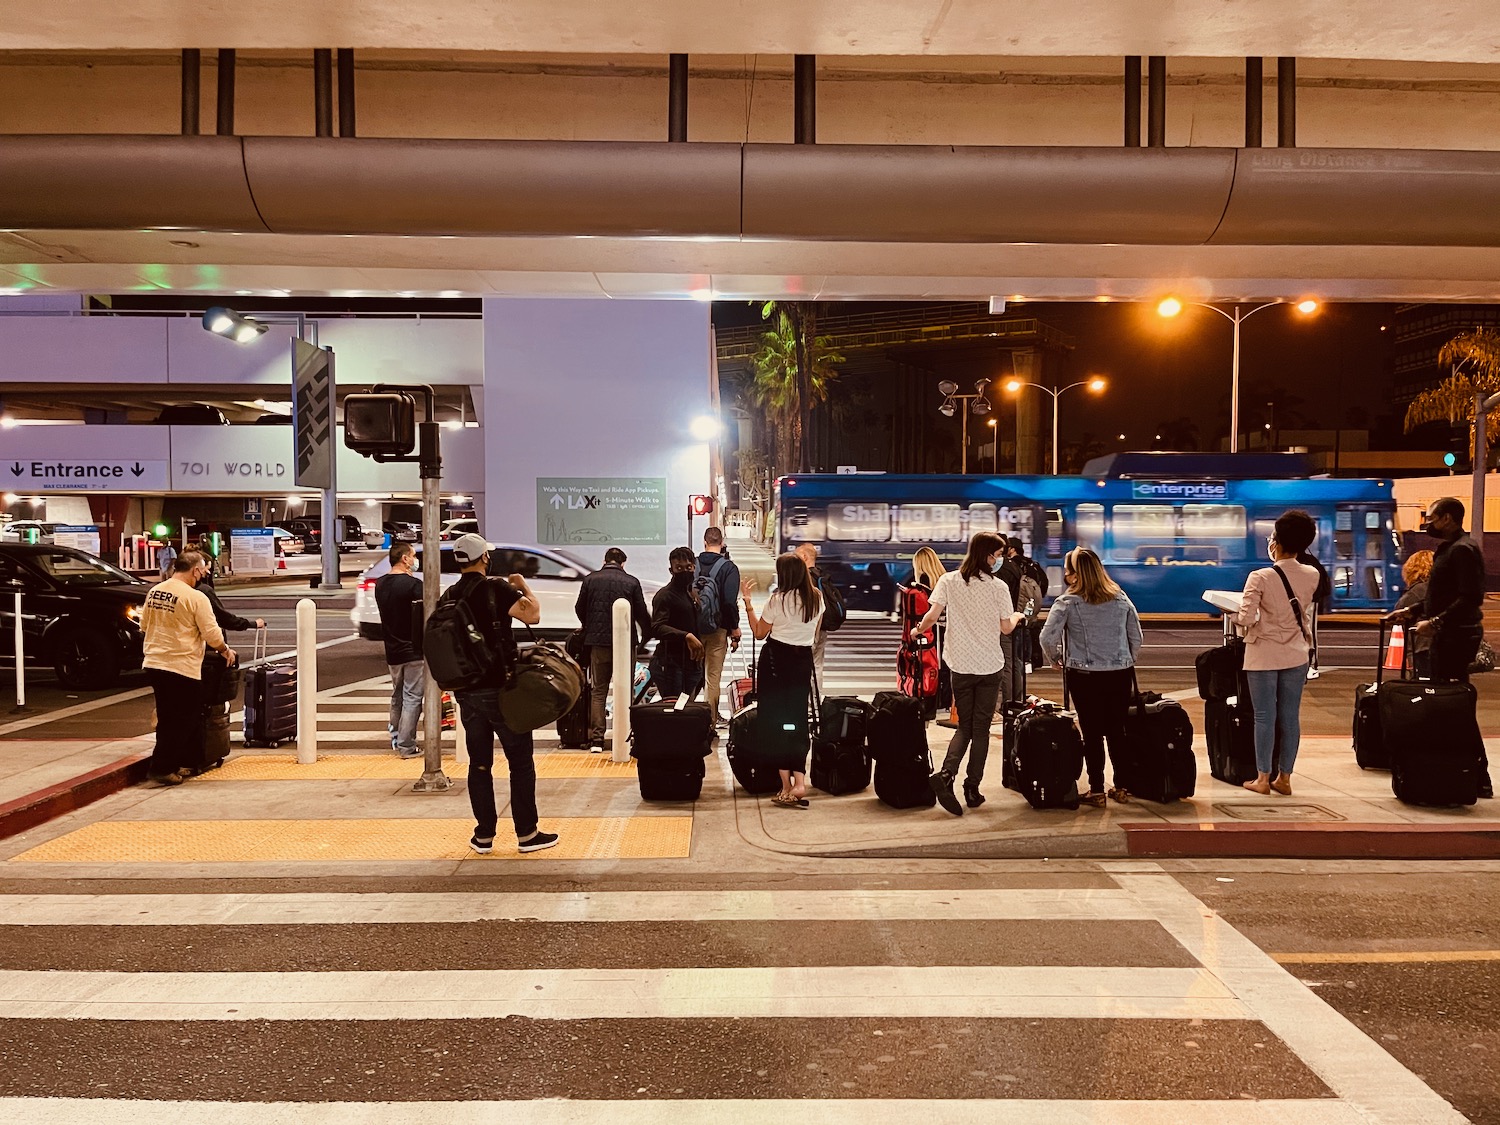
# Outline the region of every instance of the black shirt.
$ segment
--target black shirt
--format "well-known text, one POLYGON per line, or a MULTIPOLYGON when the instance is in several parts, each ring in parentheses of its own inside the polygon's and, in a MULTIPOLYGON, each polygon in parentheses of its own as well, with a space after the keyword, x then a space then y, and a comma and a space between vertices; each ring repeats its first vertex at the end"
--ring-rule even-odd
POLYGON ((1019 583, 1022 576, 1021 570, 1014 559, 1007 557, 1003 564, 995 571, 995 575, 1005 584, 1010 593, 1013 606, 1018 604, 1019 598, 1019 583))
POLYGON ((699 613, 691 588, 680 590, 670 582, 657 591, 653 598, 651 632, 658 642, 658 647, 665 655, 677 660, 686 660, 688 656, 685 638, 690 632, 696 636, 699 613))
POLYGON ((413 603, 422 601, 422 581, 412 574, 392 572, 382 576, 376 581, 374 594, 381 622, 387 663, 391 665, 403 664, 420 659, 413 637, 413 603))
POLYGON ((491 682, 477 687, 504 687, 509 669, 515 665, 517 649, 511 625, 510 608, 524 595, 503 578, 486 577, 474 572, 465 572, 446 596, 458 599, 474 599, 471 608, 490 642, 502 651, 502 659, 497 665, 491 682))
POLYGON ((1482 622, 1485 581, 1485 567, 1481 549, 1467 533, 1462 533, 1455 539, 1444 543, 1437 549, 1428 583, 1424 614, 1427 619, 1435 619, 1440 627, 1474 625, 1482 622))

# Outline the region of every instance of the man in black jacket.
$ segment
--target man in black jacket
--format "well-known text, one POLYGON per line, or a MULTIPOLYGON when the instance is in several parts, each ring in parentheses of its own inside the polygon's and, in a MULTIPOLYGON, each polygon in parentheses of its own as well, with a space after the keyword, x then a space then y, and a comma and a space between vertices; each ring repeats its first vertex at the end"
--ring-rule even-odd
POLYGON ((605 552, 603 569, 585 576, 574 608, 582 627, 582 641, 587 653, 590 690, 589 745, 596 754, 603 751, 606 719, 606 703, 611 685, 613 666, 613 606, 618 599, 626 599, 630 605, 632 623, 631 654, 651 635, 651 616, 646 606, 641 585, 637 578, 625 571, 626 553, 612 546, 605 552))
MULTIPOLYGON (((1008 634, 1001 634, 1000 641, 1004 663, 1001 674, 998 717, 1002 719, 1005 707, 1020 700, 1024 689, 1024 668, 1029 642, 1029 629, 1021 629, 1008 634)), ((1018 538, 1006 538, 1005 561, 995 573, 1010 592, 1013 606, 1019 606, 1019 586, 1023 571, 1017 557, 1023 555, 1024 546, 1018 538)))
POLYGON ((412 542, 398 541, 389 550, 390 570, 376 581, 374 595, 380 619, 386 659, 392 684, 387 728, 393 748, 402 758, 418 757, 422 752, 417 745, 416 737, 422 711, 426 682, 426 667, 414 637, 414 603, 422 602, 422 582, 415 574, 415 551, 412 542))
POLYGON ((704 644, 695 631, 698 626, 698 604, 694 584, 696 561, 690 548, 678 547, 669 554, 670 581, 653 596, 651 632, 658 642, 650 664, 652 678, 662 699, 672 699, 684 693, 693 694, 703 682, 704 644))
POLYGON ((489 545, 481 536, 469 532, 454 542, 453 554, 463 572, 444 599, 466 600, 485 633, 485 640, 501 657, 487 682, 454 693, 463 720, 470 763, 467 788, 477 827, 469 845, 479 855, 493 851, 498 818, 493 779, 494 744, 497 737, 508 762, 511 812, 519 852, 527 853, 553 847, 559 836, 539 829, 532 732, 515 732, 506 725, 499 709, 498 694, 516 660, 516 646, 509 620, 513 618, 532 626, 540 621, 540 605, 521 574, 513 574, 507 579, 487 576, 489 545))

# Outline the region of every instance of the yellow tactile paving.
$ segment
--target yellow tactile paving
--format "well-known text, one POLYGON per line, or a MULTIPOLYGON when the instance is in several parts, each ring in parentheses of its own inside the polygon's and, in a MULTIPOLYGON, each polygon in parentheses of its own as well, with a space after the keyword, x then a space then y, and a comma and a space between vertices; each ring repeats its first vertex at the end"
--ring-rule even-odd
POLYGON ((91 824, 15 856, 10 862, 116 863, 172 863, 532 859, 563 860, 686 858, 691 854, 692 816, 644 816, 592 818, 543 818, 542 827, 561 835, 557 847, 525 856, 517 852, 504 820, 492 854, 478 857, 466 845, 474 825, 470 819, 249 820, 223 821, 110 821, 91 824))
MULTIPOLYGON (((221 769, 211 771, 194 781, 337 780, 417 780, 424 768, 421 759, 402 759, 391 754, 332 754, 323 756, 315 763, 299 766, 294 755, 245 754, 231 757, 221 769)), ((547 779, 617 778, 635 779, 635 762, 616 763, 606 754, 565 754, 541 754, 536 757, 537 777, 547 779)), ((445 757, 442 768, 452 778, 466 777, 468 767, 445 757)), ((508 771, 504 758, 497 754, 495 777, 507 777, 508 771)))

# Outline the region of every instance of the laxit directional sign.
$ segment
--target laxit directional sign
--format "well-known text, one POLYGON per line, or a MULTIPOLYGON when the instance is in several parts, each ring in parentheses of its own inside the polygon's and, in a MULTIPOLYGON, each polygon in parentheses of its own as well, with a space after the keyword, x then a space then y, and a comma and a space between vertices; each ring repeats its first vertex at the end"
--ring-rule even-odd
POLYGON ((163 491, 169 488, 168 461, 153 459, 112 460, 77 457, 50 457, 45 459, 27 458, 9 458, 0 463, 0 479, 3 483, 3 490, 16 492, 163 491))
POLYGON ((666 478, 537 478, 537 541, 542 544, 559 545, 605 544, 610 545, 666 545, 666 478))

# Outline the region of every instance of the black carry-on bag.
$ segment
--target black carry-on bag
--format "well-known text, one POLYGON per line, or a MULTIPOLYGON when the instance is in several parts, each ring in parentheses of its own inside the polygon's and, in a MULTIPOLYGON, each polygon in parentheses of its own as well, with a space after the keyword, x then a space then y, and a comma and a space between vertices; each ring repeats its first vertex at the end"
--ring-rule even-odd
POLYGON ((1186 711, 1179 703, 1154 692, 1141 692, 1132 669, 1133 699, 1127 710, 1124 731, 1124 777, 1118 782, 1132 795, 1163 804, 1194 796, 1198 764, 1193 749, 1194 729, 1186 711))
POLYGON ((820 703, 818 731, 812 743, 810 780, 815 787, 834 796, 865 790, 871 784, 871 763, 868 746, 868 729, 873 710, 872 706, 855 697, 826 697, 820 703))
POLYGON ((932 769, 920 699, 898 692, 880 692, 875 695, 869 722, 868 738, 871 756, 874 762, 873 781, 876 794, 881 802, 892 808, 931 808, 937 803, 929 780, 932 769))
POLYGON ((1021 793, 1033 808, 1078 809, 1080 802, 1078 780, 1083 768, 1083 744, 1073 713, 1043 700, 1015 713, 1011 745, 1001 750, 1010 762, 1002 764, 1002 784, 1008 771, 1014 784, 1010 787, 1021 793))
POLYGON ((1477 721, 1477 692, 1470 683, 1401 680, 1384 682, 1377 693, 1380 733, 1390 756, 1393 794, 1404 803, 1415 805, 1460 806, 1475 805, 1481 785, 1480 753, 1482 740, 1477 721))
POLYGON ((779 769, 766 763, 760 753, 758 737, 760 727, 758 705, 752 702, 734 712, 730 720, 726 754, 735 780, 747 793, 756 796, 770 795, 781 791, 779 769))
POLYGON ((229 702, 239 698, 242 688, 242 674, 239 665, 228 666, 218 654, 210 651, 205 653, 201 669, 201 685, 204 702, 204 722, 198 758, 194 761, 183 764, 196 775, 221 766, 231 752, 229 702))
POLYGON ((582 749, 587 747, 591 695, 590 686, 590 663, 582 641, 582 630, 575 632, 568 637, 565 646, 568 655, 578 664, 582 677, 582 688, 574 705, 557 720, 556 726, 560 749, 582 749))
POLYGON ((1392 766, 1390 749, 1383 734, 1380 719, 1380 695, 1384 690, 1405 691, 1405 686, 1399 682, 1408 680, 1410 665, 1407 655, 1407 646, 1403 643, 1399 681, 1384 681, 1383 677, 1386 652, 1392 624, 1389 618, 1381 618, 1379 629, 1374 682, 1356 686, 1352 724, 1352 743, 1357 765, 1362 769, 1390 770, 1392 766))
MULTIPOLYGON (((243 722, 244 744, 249 747, 273 747, 296 739, 297 733, 297 669, 295 663, 273 664, 257 663, 244 673, 244 713, 243 722)), ((265 630, 258 630, 255 637, 253 661, 265 660, 267 643, 265 630)))
MULTIPOLYGON (((1246 678, 1243 673, 1244 641, 1236 632, 1233 620, 1227 613, 1223 619, 1224 642, 1220 648, 1198 655, 1199 690, 1205 701, 1205 739, 1211 777, 1224 783, 1239 786, 1257 777, 1254 741, 1254 715, 1246 678), (1230 653, 1216 666, 1218 674, 1211 676, 1210 692, 1205 695, 1204 660, 1216 652, 1230 653), (1231 686, 1235 689, 1227 694, 1221 694, 1231 686)), ((1274 755, 1272 775, 1276 774, 1279 753, 1274 755)))
POLYGON ((688 694, 671 701, 638 704, 631 707, 631 755, 635 760, 642 799, 664 801, 689 801, 698 799, 706 771, 704 761, 712 749, 713 713, 707 702, 694 702, 688 694))

